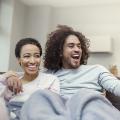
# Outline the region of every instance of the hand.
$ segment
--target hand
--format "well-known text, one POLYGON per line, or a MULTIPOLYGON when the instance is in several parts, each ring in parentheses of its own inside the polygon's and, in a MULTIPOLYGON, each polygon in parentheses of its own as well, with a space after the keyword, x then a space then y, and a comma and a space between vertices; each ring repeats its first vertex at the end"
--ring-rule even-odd
POLYGON ((6 79, 12 76, 17 76, 16 72, 12 71, 9 71, 3 74, 3 75, 6 79))
POLYGON ((6 81, 6 84, 9 90, 10 90, 16 94, 22 92, 23 91, 22 88, 22 83, 20 79, 19 80, 18 76, 13 76, 15 75, 8 77, 6 81))

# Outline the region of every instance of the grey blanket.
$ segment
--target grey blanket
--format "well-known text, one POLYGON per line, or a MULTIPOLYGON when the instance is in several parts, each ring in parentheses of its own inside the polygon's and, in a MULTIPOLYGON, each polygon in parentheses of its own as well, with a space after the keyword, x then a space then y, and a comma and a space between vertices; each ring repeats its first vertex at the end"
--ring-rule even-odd
POLYGON ((100 95, 96 92, 84 89, 81 89, 78 93, 74 95, 71 99, 67 100, 58 95, 47 90, 39 91, 38 91, 32 95, 28 101, 23 105, 21 112, 21 120, 120 120, 120 112, 114 107, 112 105, 104 96, 100 95))
POLYGON ((21 102, 10 102, 6 103, 6 105, 8 109, 10 120, 19 120, 20 118, 19 119, 20 115, 20 111, 22 107, 22 105, 25 103, 21 102))

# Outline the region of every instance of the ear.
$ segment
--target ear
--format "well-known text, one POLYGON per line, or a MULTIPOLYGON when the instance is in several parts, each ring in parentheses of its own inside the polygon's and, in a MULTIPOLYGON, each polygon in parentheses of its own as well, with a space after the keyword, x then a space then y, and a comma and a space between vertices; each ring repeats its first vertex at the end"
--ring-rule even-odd
POLYGON ((61 52, 60 53, 60 57, 62 57, 63 56, 61 52))
POLYGON ((17 57, 19 65, 21 66, 21 60, 22 59, 18 58, 17 57))

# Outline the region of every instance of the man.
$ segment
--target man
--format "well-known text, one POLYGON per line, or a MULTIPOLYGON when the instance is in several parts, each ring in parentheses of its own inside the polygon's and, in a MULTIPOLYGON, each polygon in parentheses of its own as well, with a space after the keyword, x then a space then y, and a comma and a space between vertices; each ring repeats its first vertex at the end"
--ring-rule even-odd
MULTIPOLYGON (((120 96, 120 81, 111 74, 110 74, 108 70, 102 66, 98 65, 87 65, 86 66, 89 55, 88 47, 89 49, 89 40, 81 33, 77 31, 75 31, 71 28, 67 26, 58 26, 58 29, 57 29, 49 34, 48 39, 46 44, 46 48, 44 60, 44 67, 47 68, 47 72, 53 73, 54 74, 59 78, 61 85, 61 97, 52 93, 48 91, 39 91, 32 96, 31 97, 25 104, 22 110, 21 118, 22 120, 26 120, 30 119, 32 120, 45 118, 51 120, 55 119, 56 120, 97 120, 116 120, 120 119, 120 113, 111 104, 102 94, 104 93, 104 89, 111 92, 116 95, 120 96), (33 112, 32 108, 33 104, 35 106, 35 110, 33 112), (44 111, 44 115, 42 114, 44 111)), ((19 88, 15 87, 13 87, 17 89, 19 88)))
POLYGON ((97 92, 101 94, 104 93, 104 89, 105 89, 110 92, 111 92, 117 96, 120 96, 120 90, 119 92, 120 86, 120 81, 110 73, 107 69, 100 65, 85 65, 87 64, 87 60, 89 56, 89 50, 88 52, 89 44, 89 40, 81 33, 77 31, 75 31, 71 28, 67 26, 59 26, 57 30, 56 30, 50 34, 49 33, 48 39, 46 45, 46 49, 44 61, 44 67, 48 69, 51 73, 53 73, 60 79, 61 83, 61 93, 63 96, 67 96, 69 97, 73 95, 75 93, 81 89, 79 88, 85 88, 90 89, 97 92))

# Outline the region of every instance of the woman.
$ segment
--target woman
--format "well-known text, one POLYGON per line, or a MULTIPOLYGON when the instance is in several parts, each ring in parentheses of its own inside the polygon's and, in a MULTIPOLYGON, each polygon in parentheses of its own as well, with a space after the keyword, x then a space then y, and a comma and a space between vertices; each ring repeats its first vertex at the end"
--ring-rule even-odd
MULTIPOLYGON (((59 82, 57 78, 55 76, 48 74, 43 73, 39 71, 40 64, 41 60, 42 50, 40 43, 36 40, 32 38, 25 38, 21 40, 16 44, 15 53, 15 55, 18 60, 19 63, 24 72, 24 74, 21 74, 19 78, 20 79, 22 84, 23 84, 23 88, 22 88, 21 92, 17 93, 12 92, 8 89, 6 87, 5 93, 4 91, 5 100, 8 100, 7 105, 10 113, 11 119, 15 119, 15 120, 19 119, 19 113, 22 106, 25 101, 29 98, 32 93, 40 89, 48 89, 56 93, 59 93, 59 82)), ((11 77, 11 73, 7 73, 3 75, 7 77, 11 77)), ((14 74, 15 76, 17 75, 15 74, 14 74)))

